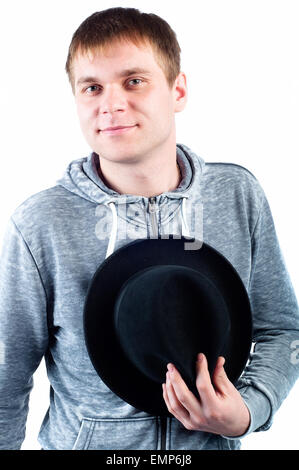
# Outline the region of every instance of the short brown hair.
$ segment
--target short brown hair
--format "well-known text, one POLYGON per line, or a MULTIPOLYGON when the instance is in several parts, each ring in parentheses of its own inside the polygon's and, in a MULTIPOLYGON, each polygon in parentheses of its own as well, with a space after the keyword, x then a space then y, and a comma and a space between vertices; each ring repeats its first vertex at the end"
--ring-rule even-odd
POLYGON ((83 54, 96 49, 102 51, 116 40, 123 40, 132 42, 136 45, 145 44, 151 44, 157 62, 164 72, 165 77, 171 89, 180 71, 180 54, 181 50, 175 33, 166 21, 153 13, 147 14, 133 8, 119 8, 112 8, 94 13, 84 20, 73 35, 69 48, 65 69, 74 93, 74 79, 72 71, 73 60, 78 52, 83 54))

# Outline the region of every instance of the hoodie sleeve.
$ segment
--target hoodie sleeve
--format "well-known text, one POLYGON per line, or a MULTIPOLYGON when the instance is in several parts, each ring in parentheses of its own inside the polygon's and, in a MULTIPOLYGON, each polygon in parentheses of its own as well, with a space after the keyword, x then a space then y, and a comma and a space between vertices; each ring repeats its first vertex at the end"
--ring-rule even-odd
POLYGON ((25 436, 25 431, 28 409, 29 395, 33 385, 33 374, 37 368, 46 350, 48 343, 48 334, 46 308, 47 302, 44 288, 34 259, 27 245, 11 217, 4 236, 0 264, 0 449, 20 449, 25 436))
POLYGON ((274 414, 280 406, 299 376, 299 361, 294 358, 294 347, 299 344, 299 322, 298 305, 294 290, 280 249, 270 208, 264 193, 258 219, 252 237, 252 267, 249 291, 249 296, 251 301, 253 320, 253 335, 254 349, 251 355, 250 360, 243 374, 236 385, 250 412, 251 422, 249 429, 242 437, 252 431, 260 431, 269 429, 272 423, 274 414))

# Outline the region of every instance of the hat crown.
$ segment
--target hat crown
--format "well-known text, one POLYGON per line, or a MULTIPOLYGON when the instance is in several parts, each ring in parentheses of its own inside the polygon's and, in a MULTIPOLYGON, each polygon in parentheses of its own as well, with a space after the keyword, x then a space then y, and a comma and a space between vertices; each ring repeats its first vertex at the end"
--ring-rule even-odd
POLYGON ((126 281, 119 293, 114 310, 115 330, 121 346, 125 354, 134 365, 153 381, 161 383, 165 381, 166 366, 170 362, 174 363, 189 386, 193 387, 195 376, 195 368, 196 356, 200 351, 206 354, 210 368, 214 368, 218 356, 223 354, 230 329, 230 316, 222 296, 212 282, 199 272, 189 267, 174 265, 160 265, 150 267, 138 272, 126 281))

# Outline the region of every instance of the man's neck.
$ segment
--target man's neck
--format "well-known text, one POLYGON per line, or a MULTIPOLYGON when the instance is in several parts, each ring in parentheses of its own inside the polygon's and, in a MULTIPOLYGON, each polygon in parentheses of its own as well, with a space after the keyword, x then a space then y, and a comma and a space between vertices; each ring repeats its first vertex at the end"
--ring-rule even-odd
POLYGON ((100 164, 99 175, 104 182, 108 187, 121 194, 130 194, 148 197, 152 197, 166 192, 175 190, 178 186, 181 180, 181 175, 179 166, 176 159, 176 147, 173 154, 169 155, 167 159, 161 157, 138 163, 130 164, 126 163, 112 162, 99 157, 100 164))

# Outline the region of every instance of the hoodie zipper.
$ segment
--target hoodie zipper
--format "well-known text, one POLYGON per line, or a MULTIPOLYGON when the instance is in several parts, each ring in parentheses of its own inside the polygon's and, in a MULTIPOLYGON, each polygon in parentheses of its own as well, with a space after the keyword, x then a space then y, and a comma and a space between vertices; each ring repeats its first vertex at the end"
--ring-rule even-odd
MULTIPOLYGON (((150 197, 149 200, 148 210, 149 210, 150 221, 154 237, 154 238, 158 238, 158 229, 157 210, 156 197, 150 197)), ((166 439, 167 421, 167 417, 165 416, 160 416, 161 435, 160 442, 160 449, 162 450, 166 450, 166 439)))
POLYGON ((167 417, 165 416, 160 416, 161 432, 160 449, 161 450, 166 450, 166 439, 167 421, 167 417))
POLYGON ((149 211, 150 221, 153 233, 154 238, 158 238, 158 230, 157 211, 156 197, 150 197, 149 200, 149 204, 148 209, 149 211))
MULTIPOLYGON (((158 238, 158 229, 157 210, 156 197, 150 197, 149 200, 148 210, 149 210, 150 221, 154 238, 158 238)), ((167 421, 167 417, 165 416, 160 416, 161 435, 160 442, 160 449, 162 450, 166 450, 166 441, 167 421)))

